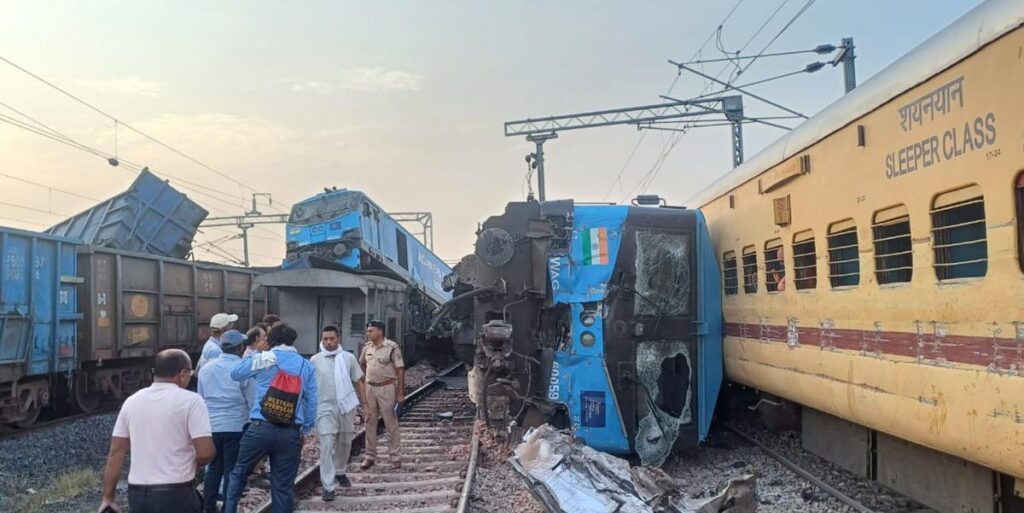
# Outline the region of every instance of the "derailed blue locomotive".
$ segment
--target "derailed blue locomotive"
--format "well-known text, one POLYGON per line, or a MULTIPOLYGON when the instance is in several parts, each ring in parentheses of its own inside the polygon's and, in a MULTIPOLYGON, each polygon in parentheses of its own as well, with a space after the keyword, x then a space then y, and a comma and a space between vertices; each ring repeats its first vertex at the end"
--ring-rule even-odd
POLYGON ((456 353, 472 367, 473 393, 488 420, 500 418, 522 430, 546 422, 569 429, 595 449, 621 454, 636 453, 644 463, 660 465, 674 447, 697 445, 706 438, 722 380, 722 349, 720 275, 702 213, 679 208, 576 204, 566 201, 508 203, 504 214, 490 218, 480 227, 474 253, 464 258, 445 280, 456 296, 443 306, 441 315, 451 322, 456 353))
POLYGON ((358 272, 376 272, 390 274, 417 287, 435 303, 439 304, 450 298, 450 294, 443 290, 441 283, 444 276, 451 272, 450 267, 385 211, 362 192, 352 190, 340 189, 320 193, 293 206, 286 229, 287 253, 284 269, 313 265, 333 264, 358 272))

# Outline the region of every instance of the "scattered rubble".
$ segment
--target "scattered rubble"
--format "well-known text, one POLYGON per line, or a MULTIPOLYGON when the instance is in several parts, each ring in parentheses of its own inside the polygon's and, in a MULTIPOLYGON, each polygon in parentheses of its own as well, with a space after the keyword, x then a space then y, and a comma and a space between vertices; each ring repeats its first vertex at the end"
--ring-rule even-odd
POLYGON ((697 500, 684 496, 672 478, 661 469, 645 466, 630 467, 629 461, 587 447, 569 435, 545 424, 528 432, 515 450, 512 465, 551 512, 563 513, 646 513, 667 512, 690 513, 715 513, 726 510, 732 513, 754 513, 757 509, 754 475, 747 474, 726 484, 723 489, 710 498, 697 500))

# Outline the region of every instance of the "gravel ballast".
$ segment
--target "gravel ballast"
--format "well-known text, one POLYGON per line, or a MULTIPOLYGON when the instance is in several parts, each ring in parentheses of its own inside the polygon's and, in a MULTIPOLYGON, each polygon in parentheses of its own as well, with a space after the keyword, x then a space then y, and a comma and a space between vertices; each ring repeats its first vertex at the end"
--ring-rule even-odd
MULTIPOLYGON (((53 513, 93 511, 99 506, 101 499, 100 485, 116 414, 104 414, 81 419, 0 441, 0 511, 16 513, 31 513, 40 512, 53 513), (61 475, 75 471, 94 472, 96 487, 84 490, 81 494, 70 498, 54 497, 48 490, 61 475)), ((126 503, 122 487, 120 501, 126 503)))

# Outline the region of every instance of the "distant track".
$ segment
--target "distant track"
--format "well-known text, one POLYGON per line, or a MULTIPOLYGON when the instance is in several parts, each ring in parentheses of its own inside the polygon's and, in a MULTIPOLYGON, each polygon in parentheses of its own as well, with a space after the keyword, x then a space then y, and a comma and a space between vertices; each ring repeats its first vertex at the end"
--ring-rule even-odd
POLYGON ((111 405, 113 406, 101 407, 92 412, 86 413, 79 413, 50 420, 37 422, 31 426, 26 428, 20 428, 4 425, 0 425, 0 440, 7 440, 16 439, 29 434, 46 430, 58 426, 94 416, 112 413, 116 413, 119 409, 119 405, 111 405))

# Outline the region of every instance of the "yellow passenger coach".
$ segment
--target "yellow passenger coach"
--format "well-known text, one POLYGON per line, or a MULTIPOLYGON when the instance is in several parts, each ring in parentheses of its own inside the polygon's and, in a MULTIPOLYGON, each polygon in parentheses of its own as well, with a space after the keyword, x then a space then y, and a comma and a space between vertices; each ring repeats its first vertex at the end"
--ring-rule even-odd
POLYGON ((705 212, 724 275, 725 365, 729 379, 813 409, 825 431, 804 438, 858 473, 869 474, 941 510, 988 511, 1001 506, 992 497, 1019 494, 1024 474, 1024 27, 1024 0, 987 1, 697 195, 689 204, 705 212), (845 439, 855 447, 852 454, 828 445, 845 439))

